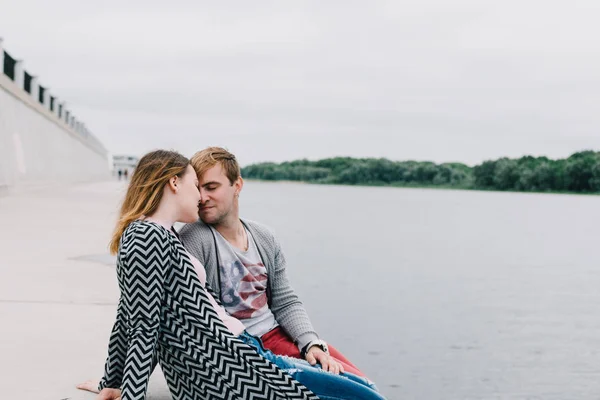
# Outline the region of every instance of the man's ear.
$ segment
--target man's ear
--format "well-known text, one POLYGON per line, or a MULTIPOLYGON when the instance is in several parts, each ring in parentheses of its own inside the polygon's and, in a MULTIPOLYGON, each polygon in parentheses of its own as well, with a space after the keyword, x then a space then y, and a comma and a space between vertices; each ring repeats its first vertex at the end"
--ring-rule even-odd
POLYGON ((234 185, 236 190, 236 194, 239 196, 244 184, 244 182, 241 176, 234 182, 234 185))

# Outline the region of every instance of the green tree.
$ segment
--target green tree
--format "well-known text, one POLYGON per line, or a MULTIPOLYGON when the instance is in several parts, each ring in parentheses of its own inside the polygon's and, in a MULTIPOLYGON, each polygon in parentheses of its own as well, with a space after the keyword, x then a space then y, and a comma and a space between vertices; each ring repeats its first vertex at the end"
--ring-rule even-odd
POLYGON ((519 170, 518 163, 514 160, 503 158, 497 161, 493 181, 493 188, 500 190, 511 190, 516 189, 516 185, 519 179, 519 170))
POLYGON ((565 174, 567 190, 578 192, 587 192, 592 191, 592 179, 594 178, 592 170, 596 164, 598 159, 597 153, 590 151, 585 151, 583 152, 575 153, 567 159, 565 170, 565 174))
POLYGON ((477 188, 484 189, 494 188, 495 185, 494 180, 497 161, 487 160, 489 161, 485 161, 480 165, 473 167, 474 186, 477 188))

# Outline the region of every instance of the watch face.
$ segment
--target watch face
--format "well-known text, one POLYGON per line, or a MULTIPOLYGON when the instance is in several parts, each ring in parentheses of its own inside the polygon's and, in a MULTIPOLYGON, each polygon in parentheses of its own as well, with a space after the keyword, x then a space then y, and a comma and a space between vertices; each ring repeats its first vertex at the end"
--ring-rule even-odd
POLYGON ((328 353, 328 346, 326 342, 324 341, 319 341, 319 344, 323 351, 327 353, 328 353))
POLYGON ((307 345, 307 349, 310 349, 310 347, 315 346, 319 347, 322 351, 328 354, 329 354, 328 346, 326 342, 322 340, 318 339, 311 342, 307 345))

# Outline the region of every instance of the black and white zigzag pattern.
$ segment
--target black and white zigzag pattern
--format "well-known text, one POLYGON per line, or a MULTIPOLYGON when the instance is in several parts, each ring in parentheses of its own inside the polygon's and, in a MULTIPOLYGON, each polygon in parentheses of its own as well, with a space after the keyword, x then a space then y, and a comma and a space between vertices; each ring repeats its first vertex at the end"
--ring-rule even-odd
POLYGON ((265 359, 229 332, 212 306, 181 244, 164 228, 154 223, 137 221, 127 228, 122 238, 117 265, 117 272, 121 293, 116 320, 109 342, 109 353, 100 387, 122 387, 122 400, 144 399, 150 375, 159 361, 174 400, 218 399, 245 400, 297 399, 318 400, 317 396, 265 359))

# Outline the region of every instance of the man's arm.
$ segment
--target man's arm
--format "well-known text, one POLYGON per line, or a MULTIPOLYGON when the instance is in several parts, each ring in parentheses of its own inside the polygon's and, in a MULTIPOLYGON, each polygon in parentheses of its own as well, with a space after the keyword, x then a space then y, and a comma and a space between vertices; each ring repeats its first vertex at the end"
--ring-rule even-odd
POLYGON ((310 320, 302 303, 289 282, 286 269, 286 259, 278 240, 273 235, 274 253, 274 262, 268 278, 270 282, 271 294, 270 292, 271 309, 277 321, 281 326, 290 336, 301 351, 311 341, 319 338, 310 320))
POLYGON ((319 339, 318 335, 312 325, 304 307, 292 287, 287 276, 286 267, 286 259, 278 240, 273 235, 274 251, 274 264, 268 278, 271 282, 271 310, 280 326, 287 332, 298 347, 303 357, 312 365, 320 363, 324 371, 328 371, 337 374, 344 371, 343 367, 339 362, 332 358, 318 345, 312 345, 311 342, 319 339))

